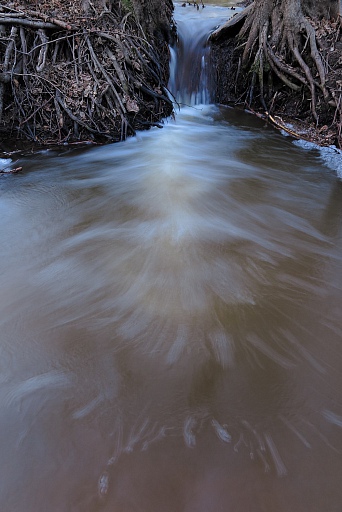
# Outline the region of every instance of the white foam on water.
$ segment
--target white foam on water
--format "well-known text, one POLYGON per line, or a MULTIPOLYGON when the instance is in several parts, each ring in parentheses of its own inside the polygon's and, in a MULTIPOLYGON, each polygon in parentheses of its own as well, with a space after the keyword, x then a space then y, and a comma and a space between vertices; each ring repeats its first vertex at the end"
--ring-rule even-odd
POLYGON ((335 413, 329 410, 324 410, 322 413, 325 418, 331 423, 337 426, 342 428, 342 416, 335 413))
POLYGON ((9 158, 0 158, 0 172, 7 172, 10 168, 12 164, 12 160, 9 158))
POLYGON ((186 444, 189 448, 193 448, 196 444, 196 437, 194 432, 193 431, 197 424, 197 422, 195 418, 191 416, 188 416, 185 421, 184 424, 183 432, 184 440, 186 444))
POLYGON ((307 150, 315 150, 319 151, 320 157, 326 166, 327 165, 332 170, 336 171, 338 177, 342 179, 342 151, 333 145, 326 147, 322 147, 314 143, 301 139, 293 142, 296 145, 307 150))
POLYGON ((221 425, 217 420, 213 419, 212 419, 211 423, 219 439, 227 443, 231 443, 231 436, 228 431, 225 425, 221 425))
POLYGON ((71 381, 68 375, 64 372, 53 370, 48 372, 33 376, 15 385, 7 394, 7 400, 9 404, 16 401, 21 401, 31 394, 42 391, 46 392, 47 389, 51 390, 56 389, 63 389, 70 388, 71 384, 71 381))

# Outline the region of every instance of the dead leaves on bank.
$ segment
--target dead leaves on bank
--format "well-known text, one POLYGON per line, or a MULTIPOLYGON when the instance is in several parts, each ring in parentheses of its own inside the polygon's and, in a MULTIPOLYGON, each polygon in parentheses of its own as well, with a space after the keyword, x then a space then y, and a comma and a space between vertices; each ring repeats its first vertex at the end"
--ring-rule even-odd
MULTIPOLYGON (((153 125, 171 112, 172 108, 165 86, 168 70, 162 66, 160 56, 130 12, 113 3, 109 7, 103 2, 90 3, 104 9, 98 10, 89 8, 85 14, 80 1, 71 2, 53 0, 39 4, 39 13, 35 2, 17 3, 0 2, 0 126, 9 133, 44 144, 64 143, 80 140, 123 140, 137 129, 153 125)), ((160 48, 160 52, 168 52, 166 43, 164 48, 160 48)))

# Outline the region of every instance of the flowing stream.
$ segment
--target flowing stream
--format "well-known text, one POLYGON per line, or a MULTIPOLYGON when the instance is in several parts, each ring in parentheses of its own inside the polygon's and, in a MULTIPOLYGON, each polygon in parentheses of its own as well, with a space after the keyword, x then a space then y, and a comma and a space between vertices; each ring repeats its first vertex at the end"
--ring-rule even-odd
POLYGON ((0 511, 7 512, 340 512, 342 501, 342 184, 335 171, 326 164, 318 150, 304 148, 247 113, 211 104, 204 43, 209 32, 232 12, 226 6, 198 9, 176 5, 180 38, 177 49, 172 50, 170 86, 180 106, 174 119, 166 120, 163 129, 155 128, 119 144, 79 150, 47 151, 21 158, 22 174, 0 177, 1 250, 0 285, 0 511))

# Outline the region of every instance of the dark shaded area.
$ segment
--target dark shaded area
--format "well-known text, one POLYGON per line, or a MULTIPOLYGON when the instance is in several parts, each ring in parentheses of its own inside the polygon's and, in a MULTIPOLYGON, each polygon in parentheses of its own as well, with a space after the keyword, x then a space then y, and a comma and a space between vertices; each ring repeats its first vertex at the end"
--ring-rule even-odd
POLYGON ((0 2, 0 129, 4 138, 13 137, 48 145, 80 141, 101 142, 122 140, 140 130, 157 124, 172 112, 172 104, 167 95, 166 86, 168 79, 168 43, 172 26, 172 5, 171 0, 138 2, 116 0, 107 2, 100 0, 93 2, 79 0, 71 4, 63 0, 54 0, 37 5, 33 2, 0 2))

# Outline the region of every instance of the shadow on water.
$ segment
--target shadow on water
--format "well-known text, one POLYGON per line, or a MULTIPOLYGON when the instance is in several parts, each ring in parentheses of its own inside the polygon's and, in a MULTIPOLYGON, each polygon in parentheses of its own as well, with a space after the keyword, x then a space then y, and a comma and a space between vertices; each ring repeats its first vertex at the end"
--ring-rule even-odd
POLYGON ((338 511, 341 503, 342 437, 341 367, 342 231, 341 182, 323 165, 316 151, 305 151, 247 114, 209 104, 182 108, 174 120, 168 120, 162 130, 155 129, 119 144, 72 153, 48 153, 22 161, 26 172, 19 176, 6 176, 0 183, 1 245, 0 303, 1 511, 6 512, 103 512, 167 511, 304 512, 338 511))

